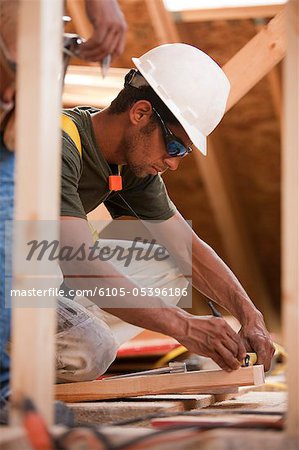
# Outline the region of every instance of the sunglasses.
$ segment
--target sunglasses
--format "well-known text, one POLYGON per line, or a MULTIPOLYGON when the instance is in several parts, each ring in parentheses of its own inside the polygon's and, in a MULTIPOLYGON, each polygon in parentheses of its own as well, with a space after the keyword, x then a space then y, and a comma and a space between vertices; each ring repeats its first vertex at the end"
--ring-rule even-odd
POLYGON ((185 145, 180 138, 176 137, 166 125, 165 123, 158 112, 157 112, 155 108, 152 108, 154 113, 155 113, 159 120, 161 125, 162 131, 166 146, 166 149, 169 156, 174 157, 184 157, 188 154, 192 152, 192 148, 190 147, 186 147, 185 145))

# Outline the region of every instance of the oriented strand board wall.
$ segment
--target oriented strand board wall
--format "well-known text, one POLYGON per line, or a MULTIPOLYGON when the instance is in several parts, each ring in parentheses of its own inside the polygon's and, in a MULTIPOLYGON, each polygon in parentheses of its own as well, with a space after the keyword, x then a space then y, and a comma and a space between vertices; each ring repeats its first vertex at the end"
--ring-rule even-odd
MULTIPOLYGON (((216 146, 215 151, 225 153, 234 183, 239 196, 242 209, 248 223, 253 245, 258 255, 260 263, 271 292, 273 300, 278 308, 280 299, 280 125, 276 116, 268 80, 264 78, 227 114, 215 133, 220 147, 216 146)), ((183 24, 179 26, 180 32, 185 41, 197 46, 211 55, 216 61, 223 65, 256 34, 254 22, 250 20, 237 21, 220 21, 189 24, 183 24)), ((184 197, 176 187, 175 179, 177 174, 171 174, 167 176, 167 184, 171 194, 175 198, 186 218, 192 217, 194 228, 225 258, 219 238, 213 224, 213 216, 205 204, 205 196, 202 192, 202 186, 192 164, 188 164, 188 168, 184 166, 181 176, 193 179, 193 187, 194 195, 188 199, 189 203, 185 206, 184 197), (203 211, 199 205, 205 205, 203 211)))

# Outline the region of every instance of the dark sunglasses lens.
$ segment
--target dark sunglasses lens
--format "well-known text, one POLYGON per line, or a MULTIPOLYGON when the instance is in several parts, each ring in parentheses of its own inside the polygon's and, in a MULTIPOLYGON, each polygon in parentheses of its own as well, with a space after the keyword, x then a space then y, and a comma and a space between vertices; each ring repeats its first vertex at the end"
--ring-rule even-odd
POLYGON ((175 157, 180 157, 185 156, 188 152, 188 151, 185 146, 178 141, 176 140, 172 140, 167 143, 167 151, 170 156, 175 157))

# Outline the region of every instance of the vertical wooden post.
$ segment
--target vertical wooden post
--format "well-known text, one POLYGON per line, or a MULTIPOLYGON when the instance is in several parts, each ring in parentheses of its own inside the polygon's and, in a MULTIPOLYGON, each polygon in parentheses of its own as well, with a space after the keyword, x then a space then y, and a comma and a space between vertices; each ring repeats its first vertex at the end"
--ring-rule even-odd
POLYGON ((299 388, 298 384, 299 376, 299 258, 299 241, 298 237, 299 223, 299 132, 298 124, 299 120, 299 0, 289 0, 287 7, 288 11, 287 18, 287 30, 288 36, 287 55, 284 69, 284 91, 285 95, 284 104, 285 115, 284 120, 283 152, 282 163, 282 194, 283 256, 282 272, 283 278, 283 313, 284 335, 288 353, 288 402, 287 431, 288 435, 299 438, 299 388))
MULTIPOLYGON (((60 178, 60 119, 62 82, 61 78, 62 42, 62 1, 32 0, 33 1, 21 0, 19 13, 17 95, 17 148, 15 221, 26 220, 36 221, 47 220, 56 220, 55 232, 58 237, 59 194, 60 178)), ((12 342, 12 374, 11 378, 12 400, 16 399, 19 394, 28 396, 32 399, 49 424, 52 422, 53 386, 54 380, 54 354, 55 308, 38 307, 32 308, 13 307, 12 342)), ((25 284, 23 273, 17 271, 19 250, 17 242, 13 252, 14 288, 18 289, 25 284)), ((26 231, 26 240, 34 237, 34 227, 29 224, 26 231)), ((12 415, 12 424, 18 423, 20 415, 15 411, 12 415)), ((39 266, 33 267, 38 274, 39 266)), ((16 241, 16 231, 14 235, 16 241)))

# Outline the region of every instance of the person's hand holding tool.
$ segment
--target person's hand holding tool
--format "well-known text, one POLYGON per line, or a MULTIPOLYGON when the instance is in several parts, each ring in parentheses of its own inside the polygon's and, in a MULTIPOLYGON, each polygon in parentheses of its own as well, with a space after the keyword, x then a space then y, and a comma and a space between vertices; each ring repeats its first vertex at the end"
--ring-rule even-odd
POLYGON ((264 370, 267 371, 270 369, 271 360, 272 360, 275 350, 274 346, 272 342, 269 334, 265 326, 262 314, 253 322, 248 322, 247 324, 243 325, 239 332, 239 335, 242 339, 248 352, 255 352, 257 355, 257 364, 261 364, 264 365, 264 370))
POLYGON ((123 52, 125 43, 125 37, 127 26, 124 16, 116 0, 88 0, 85 2, 87 15, 91 22, 94 30, 92 35, 85 43, 81 45, 78 51, 78 57, 91 61, 102 63, 102 62, 106 56, 110 55, 112 59, 118 56, 123 52))
POLYGON ((197 316, 189 315, 188 319, 184 321, 187 326, 184 335, 174 337, 190 351, 213 359, 223 370, 230 371, 238 369, 241 365, 246 355, 246 350, 241 337, 234 331, 222 317, 204 316, 197 316))

